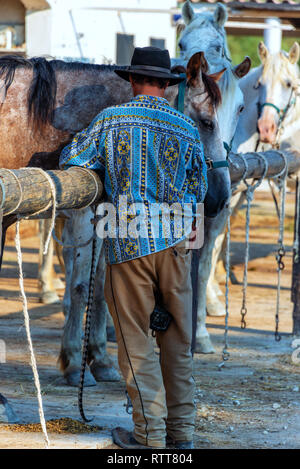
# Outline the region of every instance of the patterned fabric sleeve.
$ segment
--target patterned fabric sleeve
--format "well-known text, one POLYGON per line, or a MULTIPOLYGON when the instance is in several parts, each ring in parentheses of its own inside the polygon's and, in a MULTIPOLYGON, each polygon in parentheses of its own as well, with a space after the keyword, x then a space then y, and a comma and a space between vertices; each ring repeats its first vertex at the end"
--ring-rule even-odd
POLYGON ((97 170, 103 177, 105 170, 105 158, 103 152, 101 151, 105 137, 103 130, 104 113, 100 113, 91 123, 87 128, 76 134, 70 144, 63 149, 60 158, 60 169, 66 169, 72 166, 79 166, 90 169, 97 170))
POLYGON ((193 149, 192 158, 192 169, 189 175, 188 192, 193 194, 196 198, 197 202, 203 202, 207 191, 207 169, 204 157, 203 144, 197 139, 193 149))

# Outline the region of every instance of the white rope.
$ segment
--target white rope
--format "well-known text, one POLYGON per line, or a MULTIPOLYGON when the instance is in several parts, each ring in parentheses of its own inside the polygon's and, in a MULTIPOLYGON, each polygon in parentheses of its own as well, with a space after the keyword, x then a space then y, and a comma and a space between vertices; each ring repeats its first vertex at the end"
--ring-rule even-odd
POLYGON ((46 450, 49 448, 50 443, 47 432, 45 419, 44 415, 42 398, 39 378, 37 366, 31 337, 30 326, 30 321, 29 317, 27 300, 24 288, 24 283, 22 265, 22 254, 20 240, 20 219, 18 218, 16 225, 16 232, 15 241, 17 253, 19 270, 19 284, 23 301, 23 308, 24 320, 30 353, 31 361, 31 365, 34 377, 34 381, 37 393, 37 397, 38 401, 40 422, 44 436, 46 450))
POLYGON ((19 188, 19 199, 16 205, 13 209, 8 212, 3 214, 5 216, 7 216, 16 211, 19 207, 22 201, 23 192, 22 189, 21 184, 18 178, 15 173, 11 170, 10 169, 2 168, 6 171, 13 176, 13 177, 16 181, 19 188))

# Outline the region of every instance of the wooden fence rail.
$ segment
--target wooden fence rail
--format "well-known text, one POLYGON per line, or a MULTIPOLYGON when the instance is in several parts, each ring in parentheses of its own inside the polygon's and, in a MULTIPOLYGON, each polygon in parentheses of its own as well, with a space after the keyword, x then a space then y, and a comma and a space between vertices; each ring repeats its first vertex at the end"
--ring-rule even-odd
MULTIPOLYGON (((48 178, 42 171, 34 168, 23 168, 25 169, 12 170, 0 169, 0 218, 7 213, 31 216, 49 206, 53 196, 48 178)), ((71 168, 65 171, 57 170, 47 171, 55 186, 57 210, 81 208, 100 201, 103 190, 103 185, 98 175, 93 171, 86 171, 76 168, 71 168)), ((259 153, 245 153, 242 158, 239 154, 231 153, 229 165, 231 180, 234 184, 244 178, 260 178, 264 173, 265 167, 264 162, 259 153), (246 166, 244 160, 248 161, 246 166)), ((292 300, 294 304, 293 319, 293 333, 300 336, 300 255, 294 253, 293 266, 292 293, 292 300)), ((270 150, 262 153, 268 162, 268 170, 265 177, 272 177, 279 173, 285 167, 285 161, 281 151, 270 150)), ((292 174, 300 170, 300 153, 289 148, 284 154, 288 167, 288 174, 292 174)), ((300 254, 300 225, 295 232, 295 242, 294 246, 298 246, 298 251, 300 254)), ((51 209, 39 216, 45 218, 51 216, 51 209)), ((300 216, 297 221, 300 224, 300 216)))
MULTIPOLYGON (((9 212, 30 216, 46 207, 51 200, 51 188, 48 180, 42 172, 34 168, 23 168, 25 169, 12 170, 0 169, 0 206, 3 210, 4 215, 9 212)), ((58 170, 46 171, 52 179, 56 189, 57 205, 57 210, 79 208, 90 204, 95 198, 96 190, 98 194, 96 201, 100 200, 103 188, 100 178, 94 171, 83 171, 77 168, 71 168, 65 171, 58 170)), ((242 155, 247 162, 248 169, 246 173, 246 178, 260 178, 264 172, 264 163, 257 153, 246 153, 242 155)), ((270 150, 263 153, 267 160, 269 168, 266 177, 277 175, 284 166, 284 161, 281 153, 275 150, 270 150)), ((245 164, 242 158, 238 154, 230 153, 230 173, 232 182, 237 182, 242 178, 245 172, 245 164)), ((300 154, 291 150, 284 153, 288 163, 288 171, 290 175, 300 169, 300 154)))

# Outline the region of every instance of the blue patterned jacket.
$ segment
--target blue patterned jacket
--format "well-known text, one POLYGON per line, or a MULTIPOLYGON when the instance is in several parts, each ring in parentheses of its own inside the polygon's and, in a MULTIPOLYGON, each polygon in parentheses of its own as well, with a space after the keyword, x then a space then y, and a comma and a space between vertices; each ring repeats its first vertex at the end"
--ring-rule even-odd
POLYGON ((106 259, 110 264, 123 262, 163 250, 178 243, 188 235, 191 229, 192 214, 196 203, 203 202, 207 189, 207 176, 202 143, 195 123, 189 118, 171 107, 166 99, 143 95, 138 95, 127 103, 105 109, 92 121, 88 128, 76 134, 71 143, 63 149, 60 159, 60 168, 66 169, 72 166, 79 166, 96 170, 104 183, 107 203, 99 205, 98 211, 103 217, 103 222, 97 233, 105 237, 106 259), (166 225, 163 221, 166 213, 157 209, 158 204, 167 204, 173 208, 166 225), (178 214, 181 208, 186 217, 183 231, 178 228, 178 214))

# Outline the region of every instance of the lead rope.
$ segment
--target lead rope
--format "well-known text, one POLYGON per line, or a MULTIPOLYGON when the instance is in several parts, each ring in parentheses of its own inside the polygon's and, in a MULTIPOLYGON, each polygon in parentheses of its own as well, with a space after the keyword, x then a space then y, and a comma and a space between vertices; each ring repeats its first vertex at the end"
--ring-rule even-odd
MULTIPOLYGON (((242 178, 247 187, 246 194, 247 203, 246 216, 246 231, 245 240, 246 244, 245 255, 244 269, 243 282, 243 289, 242 287, 243 295, 241 311, 241 328, 244 329, 246 328, 246 324, 245 317, 247 313, 247 308, 246 304, 247 300, 248 269, 249 257, 249 249, 250 219, 250 214, 251 204, 253 200, 255 190, 259 187, 266 175, 268 170, 268 162, 263 154, 259 152, 255 153, 263 162, 264 166, 264 170, 262 176, 258 179, 256 183, 248 183, 245 177, 242 178)), ((246 168, 246 161, 244 157, 240 153, 240 155, 245 163, 246 168)))
POLYGON ((19 284, 22 298, 23 302, 23 308, 24 320, 26 331, 28 344, 30 352, 31 364, 32 371, 33 371, 35 387, 36 387, 39 410, 39 415, 41 426, 43 432, 45 443, 46 450, 49 448, 50 443, 47 432, 45 419, 44 415, 42 397, 38 371, 31 337, 30 326, 30 319, 29 317, 27 300, 24 288, 24 283, 22 265, 22 254, 20 240, 20 219, 19 216, 16 225, 16 230, 15 243, 17 252, 19 271, 19 284))
POLYGON ((93 303, 95 280, 97 263, 96 262, 96 253, 97 239, 95 235, 96 231, 96 227, 97 219, 95 215, 96 209, 96 205, 94 208, 94 214, 95 218, 92 219, 94 235, 93 234, 91 267, 90 276, 89 288, 88 301, 86 315, 85 329, 83 345, 81 366, 79 387, 78 390, 78 405, 80 414, 82 418, 85 422, 90 422, 94 419, 88 419, 85 415, 83 407, 83 396, 84 382, 85 372, 88 355, 88 349, 90 333, 90 328, 92 308, 93 303))

